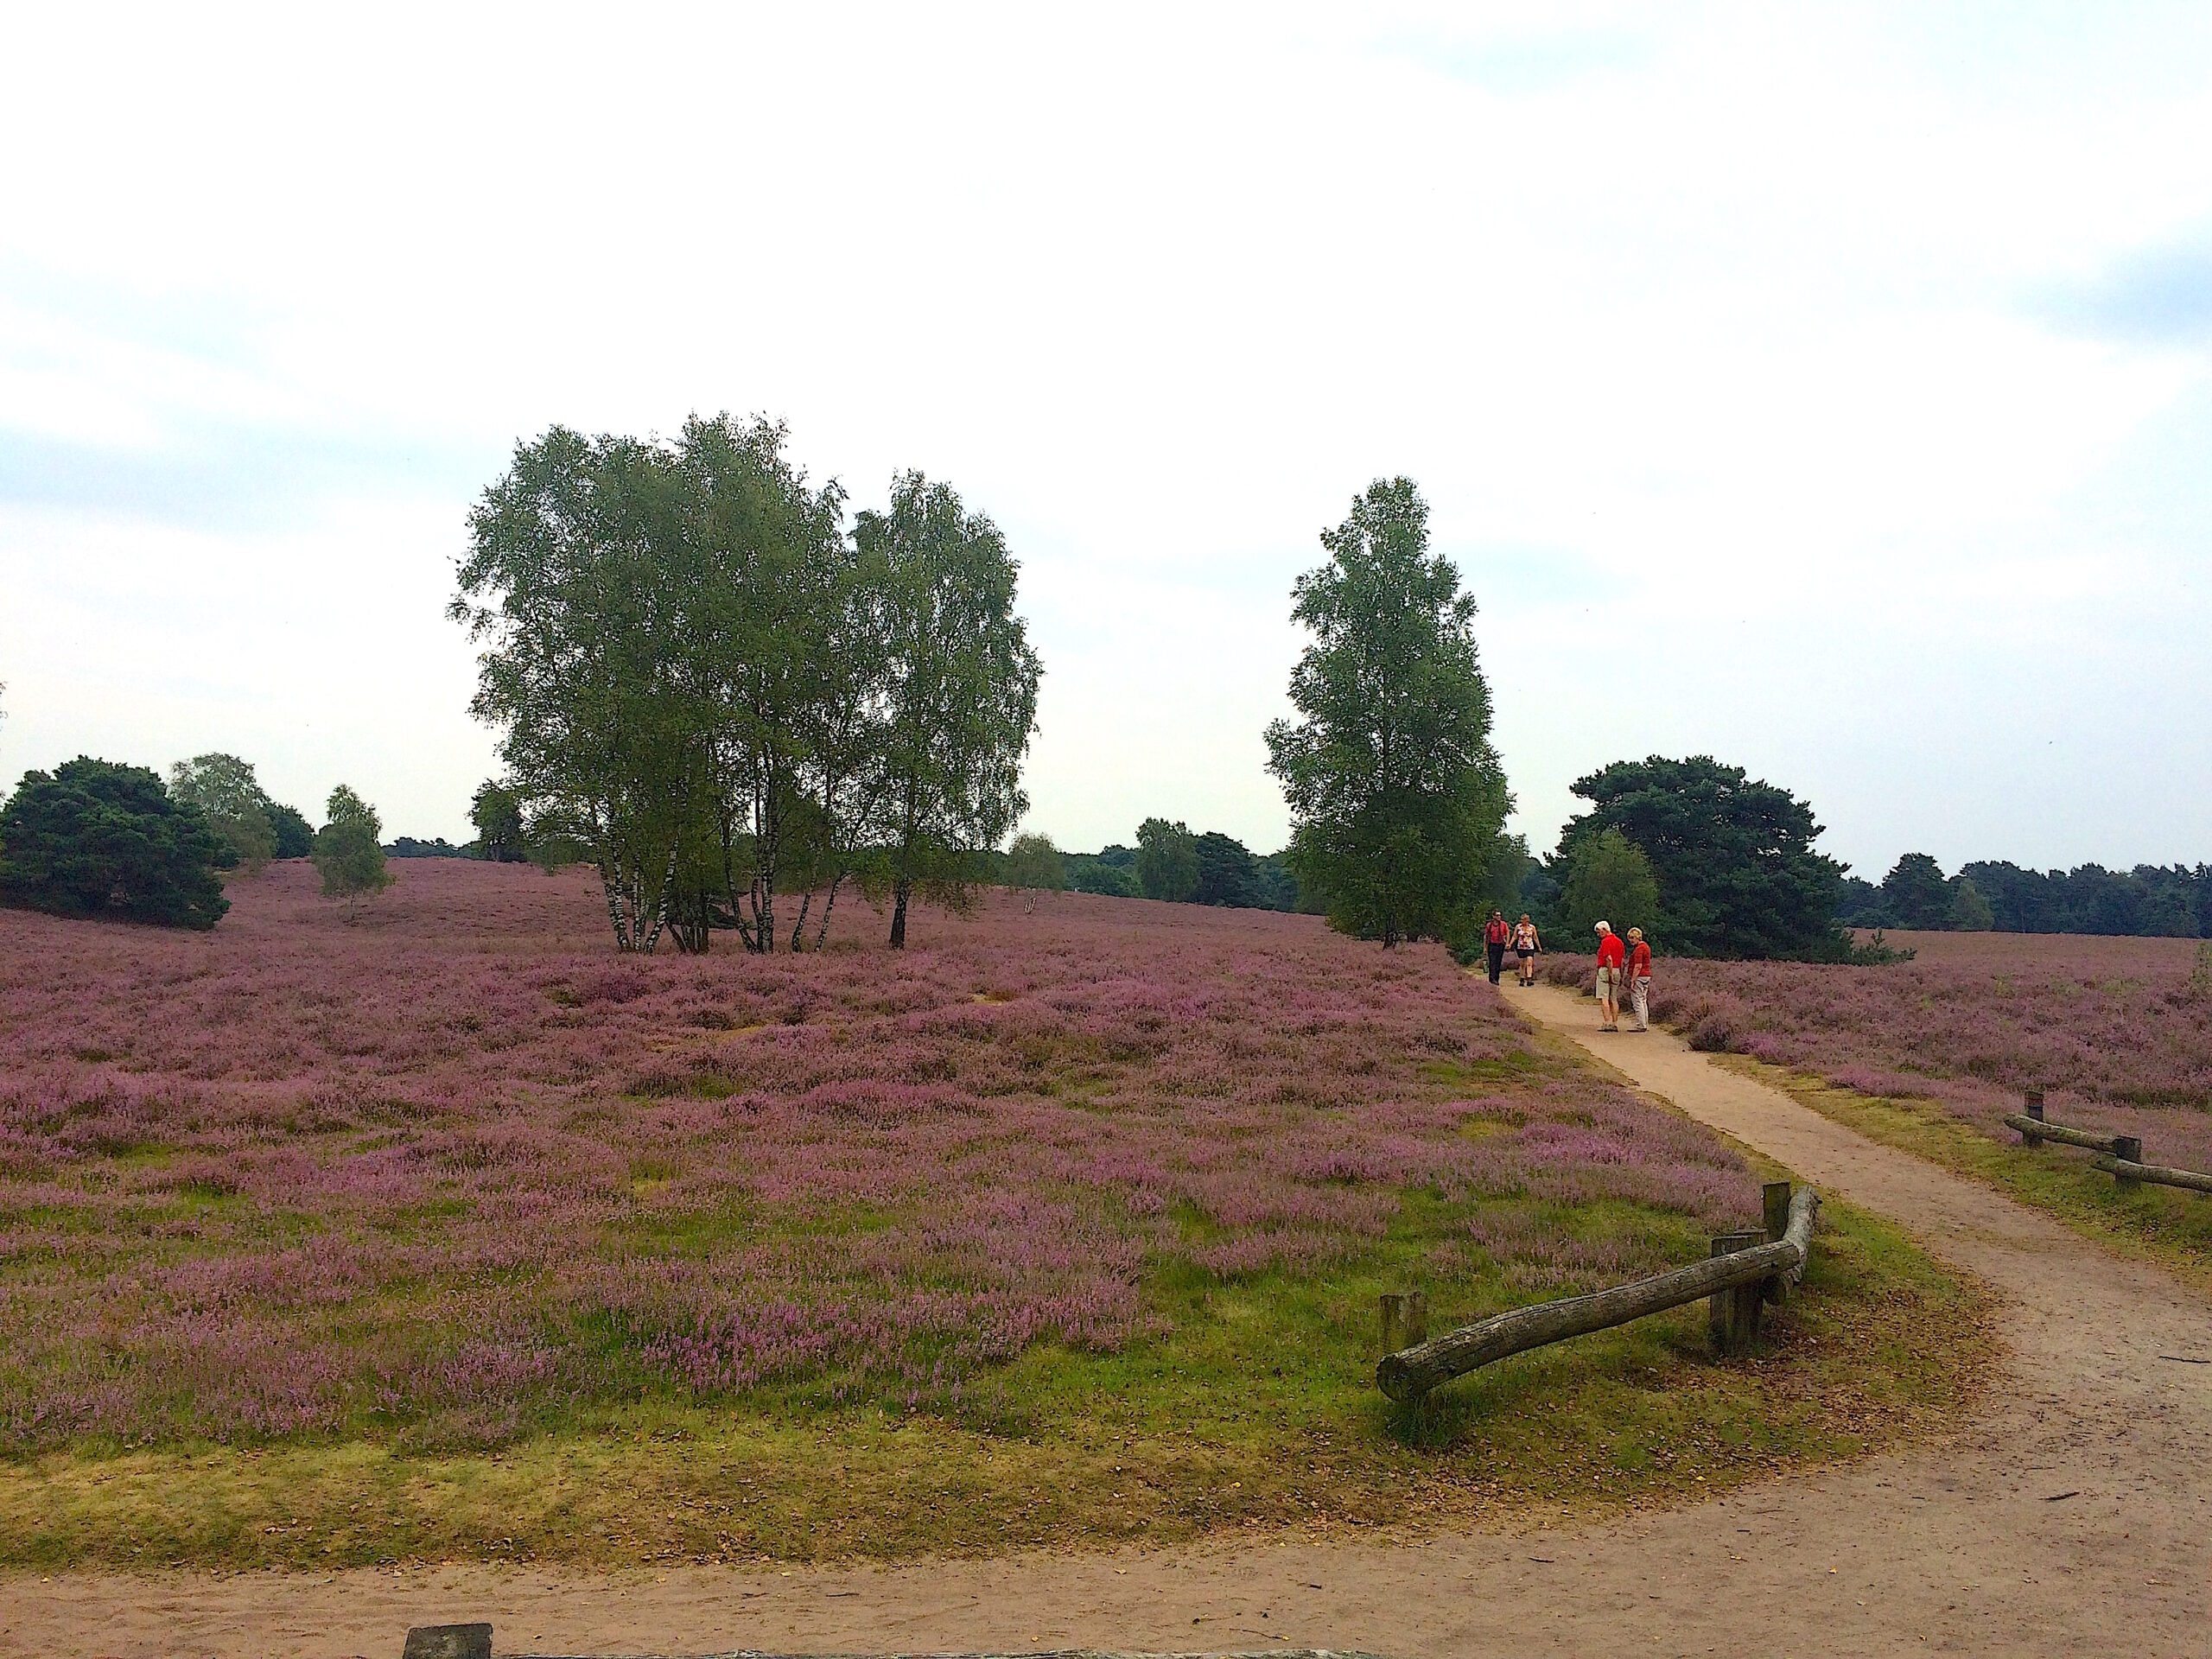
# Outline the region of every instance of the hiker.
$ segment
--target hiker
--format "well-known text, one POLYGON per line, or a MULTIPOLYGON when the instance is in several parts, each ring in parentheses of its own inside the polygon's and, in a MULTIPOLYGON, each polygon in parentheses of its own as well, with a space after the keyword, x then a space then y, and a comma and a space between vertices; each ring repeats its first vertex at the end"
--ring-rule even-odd
POLYGON ((1536 957, 1541 951, 1541 942, 1538 931, 1529 915, 1524 912, 1513 929, 1512 947, 1516 961, 1520 983, 1524 987, 1533 986, 1536 957))
POLYGON ((1600 919, 1594 925, 1599 937, 1595 993, 1601 1005, 1601 1031, 1618 1032, 1618 999, 1626 952, 1622 941, 1611 930, 1608 922, 1600 919))
POLYGON ((1627 936, 1630 944, 1627 954, 1626 972, 1634 1032, 1648 1032, 1649 998, 1651 967, 1651 952, 1640 927, 1631 926, 1627 936))
POLYGON ((1511 931, 1503 918, 1502 910, 1494 908, 1491 912, 1484 933, 1489 982, 1494 986, 1498 986, 1506 950, 1511 931))

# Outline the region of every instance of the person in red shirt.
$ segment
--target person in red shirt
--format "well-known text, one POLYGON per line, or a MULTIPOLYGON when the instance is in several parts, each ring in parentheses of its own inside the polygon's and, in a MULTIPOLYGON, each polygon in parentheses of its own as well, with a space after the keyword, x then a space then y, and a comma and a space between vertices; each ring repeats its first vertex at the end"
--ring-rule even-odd
POLYGON ((1625 969, 1630 1009, 1634 1020, 1633 1031, 1648 1032, 1649 997, 1651 968, 1651 951, 1641 929, 1632 926, 1628 932, 1629 947, 1625 969))
POLYGON ((1491 911, 1484 933, 1489 981, 1494 986, 1499 984, 1505 951, 1512 932, 1499 909, 1491 911))
POLYGON ((1595 925, 1599 938, 1596 993, 1601 1007, 1601 1030, 1610 1032, 1618 1031, 1618 998, 1623 984, 1626 952, 1622 940, 1611 931, 1609 923, 1600 920, 1595 925))

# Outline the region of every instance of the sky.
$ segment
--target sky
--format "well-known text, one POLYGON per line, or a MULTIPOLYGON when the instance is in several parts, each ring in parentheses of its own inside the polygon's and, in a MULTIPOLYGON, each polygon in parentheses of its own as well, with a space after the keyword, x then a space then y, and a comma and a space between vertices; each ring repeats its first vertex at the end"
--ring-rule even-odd
POLYGON ((1411 475, 1471 593, 1519 828, 1542 853, 1577 806, 1573 780, 1617 758, 1711 753, 1812 801, 1829 852, 1875 879, 1904 851, 2051 866, 2212 861, 2212 7, 2005 6, 514 7, 10 9, 0 29, 0 778, 86 753, 148 765, 228 750, 312 818, 340 780, 381 807, 388 833, 466 839, 470 792, 497 768, 494 735, 469 719, 474 648, 444 615, 471 502, 547 426, 671 435, 694 410, 784 419, 800 462, 869 505, 909 467, 947 480, 1007 531, 1045 672, 1026 826, 1088 850, 1156 814, 1274 849, 1288 823, 1262 742, 1300 647, 1288 590, 1370 480, 1411 475))

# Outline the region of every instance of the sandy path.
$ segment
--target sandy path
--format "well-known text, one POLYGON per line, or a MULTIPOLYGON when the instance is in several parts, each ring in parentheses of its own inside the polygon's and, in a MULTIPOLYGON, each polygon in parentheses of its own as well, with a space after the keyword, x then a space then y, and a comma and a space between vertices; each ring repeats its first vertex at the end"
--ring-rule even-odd
POLYGON ((48 1655, 360 1654, 394 1659, 409 1622, 490 1618, 501 1652, 696 1653, 745 1648, 914 1650, 1084 1645, 1168 1650, 1307 1644, 1398 1655, 2037 1653, 2212 1654, 2212 1369, 2160 1357, 2212 1357, 2212 1323, 2203 1305, 2155 1269, 2106 1258, 2075 1236, 1989 1192, 1865 1141, 1778 1094, 1712 1065, 1670 1036, 1599 1034, 1589 1001, 1541 988, 1509 994, 1534 1017, 1569 1034, 1638 1083, 1833 1192, 1904 1222, 1937 1254, 1988 1279, 2008 1300, 2003 1328, 2014 1356, 1986 1416, 1960 1443, 1753 1488, 1697 1508, 1577 1529, 1359 1547, 1270 1544, 1159 1555, 1054 1556, 832 1571, 695 1569, 615 1578, 461 1567, 401 1574, 0 1578, 0 1652, 48 1655))

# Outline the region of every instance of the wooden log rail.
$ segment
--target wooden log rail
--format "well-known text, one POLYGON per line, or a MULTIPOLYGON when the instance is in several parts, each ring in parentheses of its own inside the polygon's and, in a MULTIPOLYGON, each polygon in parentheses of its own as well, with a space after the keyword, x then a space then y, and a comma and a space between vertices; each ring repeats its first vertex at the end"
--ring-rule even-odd
POLYGON ((2093 1160, 2093 1166, 2114 1175, 2121 1183, 2139 1182, 2171 1186, 2212 1194, 2212 1174, 2145 1163, 2107 1155, 2093 1160))
POLYGON ((1713 1298, 1712 1328, 1716 1347, 1726 1352, 1741 1352, 1755 1335, 1760 1302, 1784 1300, 1808 1265, 1819 1198, 1810 1188, 1790 1193, 1789 1183, 1775 1183, 1768 1188, 1768 1232, 1729 1235, 1715 1239, 1710 1259, 1644 1280, 1576 1297, 1518 1308, 1384 1357, 1377 1365, 1376 1383, 1392 1401, 1412 1402, 1446 1381, 1513 1354, 1620 1325, 1701 1299, 1713 1298))
POLYGON ((2040 1091, 2031 1091, 2022 1113, 2006 1115, 2002 1121, 2022 1134, 2024 1146, 2034 1148, 2047 1141, 2082 1147, 2101 1154, 2092 1160, 2092 1167, 2113 1175, 2124 1185, 2139 1183, 2166 1185, 2212 1195, 2212 1174, 2144 1162, 2140 1137, 2119 1135, 2100 1135, 2047 1122, 2040 1091))
MULTIPOLYGON (((965 1654, 931 1654, 926 1659, 1260 1659, 1263 1652, 1270 1659, 1373 1659, 1373 1656, 1354 1651, 1308 1649, 1274 1649, 1264 1650, 1211 1650, 1203 1653, 1149 1654, 1120 1653, 1089 1649, 990 1650, 965 1654)), ((402 1659, 491 1659, 492 1626, 486 1624, 414 1627, 407 1632, 402 1659)), ((733 1649, 706 1659, 814 1659, 811 1656, 733 1649)), ((923 1659, 922 1656, 886 1652, 881 1659, 923 1659)))
POLYGON ((2039 1109, 2034 1113, 2007 1114, 2001 1121, 2021 1134, 2024 1144, 2032 1147, 2049 1141, 2110 1155, 2114 1154, 2117 1136, 2098 1134, 2048 1122, 2040 1116, 2039 1109))

